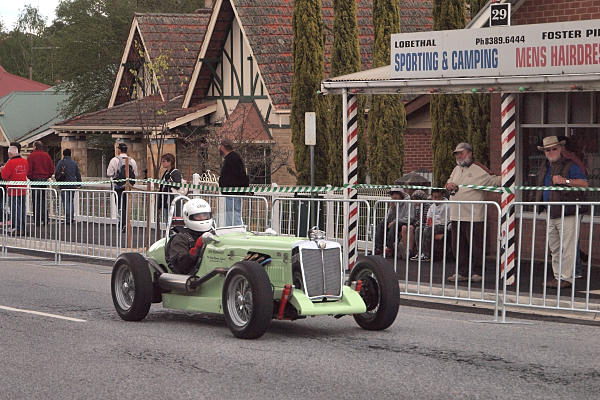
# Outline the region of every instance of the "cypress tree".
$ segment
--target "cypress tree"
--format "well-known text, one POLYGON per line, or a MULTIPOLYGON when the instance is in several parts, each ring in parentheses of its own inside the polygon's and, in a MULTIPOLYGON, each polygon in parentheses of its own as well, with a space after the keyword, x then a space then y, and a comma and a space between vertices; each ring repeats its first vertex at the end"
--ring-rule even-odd
MULTIPOLYGON (((406 127, 406 117, 403 103, 399 95, 374 95, 372 99, 368 119, 368 136, 369 152, 368 157, 369 171, 372 183, 381 184, 390 184, 402 174, 404 157, 404 134, 406 127)), ((390 34, 400 32, 400 17, 398 0, 373 0, 374 51, 373 68, 390 65, 390 34)))
MULTIPOLYGON (((333 31, 334 37, 331 55, 331 76, 338 76, 360 71, 361 67, 358 36, 357 15, 357 7, 356 0, 334 0, 334 18, 333 31)), ((343 155, 342 138, 343 120, 342 101, 341 96, 336 96, 331 99, 333 104, 329 140, 329 183, 335 186, 341 185, 343 181, 343 155)), ((364 133, 364 97, 359 95, 357 112, 358 126, 358 182, 364 182, 366 171, 365 163, 367 158, 366 151, 366 139, 364 133)))
POLYGON ((470 15, 471 19, 474 18, 484 5, 486 4, 488 0, 469 0, 470 15))
MULTIPOLYGON (((489 165, 489 154, 490 150, 489 146, 490 140, 489 136, 490 126, 490 95, 486 93, 482 94, 476 94, 466 95, 464 107, 467 118, 467 130, 468 142, 472 145, 474 158, 485 165, 489 165)), ((472 19, 487 2, 486 0, 470 0, 470 15, 472 19)))
MULTIPOLYGON (((439 186, 445 184, 456 163, 452 152, 457 143, 467 140, 466 128, 463 114, 464 100, 462 95, 431 95, 430 109, 432 125, 432 148, 434 159, 434 184, 439 186)), ((462 29, 465 25, 465 4, 463 0, 434 0, 433 19, 433 30, 462 29)))
POLYGON ((323 25, 321 13, 321 0, 295 0, 293 12, 293 30, 294 34, 293 47, 293 75, 291 117, 292 140, 294 147, 294 159, 296 171, 297 183, 302 185, 310 183, 310 149, 304 144, 305 132, 305 111, 317 112, 317 144, 315 148, 315 185, 325 185, 328 175, 328 145, 326 125, 328 100, 318 94, 324 74, 324 62, 323 25))

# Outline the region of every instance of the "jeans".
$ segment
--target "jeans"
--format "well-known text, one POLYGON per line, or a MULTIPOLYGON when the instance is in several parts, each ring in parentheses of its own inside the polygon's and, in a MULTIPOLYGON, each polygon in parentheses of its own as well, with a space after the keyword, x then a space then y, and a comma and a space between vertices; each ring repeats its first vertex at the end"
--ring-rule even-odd
MULTIPOLYGON (((48 217, 47 213, 46 200, 46 190, 47 186, 37 185, 32 187, 31 192, 32 196, 32 200, 34 220, 36 226, 46 223, 48 217)), ((45 181, 47 180, 41 179, 34 179, 34 181, 45 181)))
POLYGON ((114 189, 117 195, 118 206, 118 210, 119 208, 121 214, 120 218, 121 222, 121 230, 125 229, 126 225, 127 217, 127 195, 125 190, 120 188, 116 188, 114 189))
POLYGON ((69 223, 73 221, 73 202, 74 192, 72 191, 62 190, 61 193, 61 200, 63 204, 65 216, 65 220, 68 224, 69 223))
POLYGON ((482 275, 483 250, 484 243, 482 243, 483 233, 483 222, 460 221, 460 232, 458 229, 458 221, 451 221, 452 231, 452 247, 455 259, 458 264, 458 273, 463 276, 469 276, 469 265, 471 262, 471 275, 475 274, 482 275), (471 225, 472 224, 473 235, 471 238, 471 225))
MULTIPOLYGON (((423 233, 422 250, 422 254, 427 255, 425 256, 431 257, 431 248, 432 236, 435 236, 437 234, 445 234, 446 230, 444 225, 437 224, 433 227, 428 225, 424 228, 423 233), (433 228, 433 234, 431 233, 433 228)), ((435 242, 434 244, 434 252, 435 250, 435 242)))
POLYGON ((12 228, 19 232, 23 233, 25 232, 26 214, 26 206, 25 202, 26 200, 26 196, 10 196, 11 210, 11 220, 12 228))
POLYGON ((225 226, 239 226, 243 224, 241 216, 242 199, 231 196, 232 197, 226 197, 226 216, 225 214, 226 219, 225 226))

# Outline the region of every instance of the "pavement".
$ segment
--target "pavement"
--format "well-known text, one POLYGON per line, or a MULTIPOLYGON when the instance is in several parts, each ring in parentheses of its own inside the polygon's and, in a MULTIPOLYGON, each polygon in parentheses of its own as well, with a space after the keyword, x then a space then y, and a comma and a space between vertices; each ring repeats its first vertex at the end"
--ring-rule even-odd
POLYGON ((233 338, 221 316, 165 310, 160 304, 153 305, 147 318, 140 322, 124 322, 116 315, 110 295, 110 265, 73 259, 61 265, 54 265, 45 257, 12 253, 9 259, 0 259, 0 359, 0 399, 104 399, 109 398, 188 399, 280 399, 328 399, 340 397, 354 399, 597 399, 600 388, 600 344, 597 333, 600 323, 516 314, 510 316, 514 324, 479 323, 492 319, 489 310, 475 310, 403 300, 395 323, 386 331, 372 332, 360 329, 350 316, 337 319, 324 316, 295 321, 274 321, 262 339, 247 341, 233 338))

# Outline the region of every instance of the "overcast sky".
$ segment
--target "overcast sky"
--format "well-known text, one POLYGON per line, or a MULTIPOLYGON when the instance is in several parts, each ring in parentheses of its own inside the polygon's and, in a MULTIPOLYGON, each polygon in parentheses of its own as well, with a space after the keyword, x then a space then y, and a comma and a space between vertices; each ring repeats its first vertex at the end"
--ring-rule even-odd
POLYGON ((46 19, 46 26, 50 25, 55 16, 55 10, 60 0, 0 0, 0 19, 6 31, 9 31, 13 29, 19 15, 27 4, 37 8, 42 16, 46 19))

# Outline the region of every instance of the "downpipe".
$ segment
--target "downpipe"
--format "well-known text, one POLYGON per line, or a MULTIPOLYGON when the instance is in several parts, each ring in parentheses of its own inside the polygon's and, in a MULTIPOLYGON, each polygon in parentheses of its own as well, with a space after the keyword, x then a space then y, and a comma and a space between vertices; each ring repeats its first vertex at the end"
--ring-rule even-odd
POLYGON ((194 291, 197 286, 196 283, 198 277, 189 275, 182 274, 162 273, 158 279, 158 283, 161 289, 171 291, 184 292, 188 293, 194 291))

